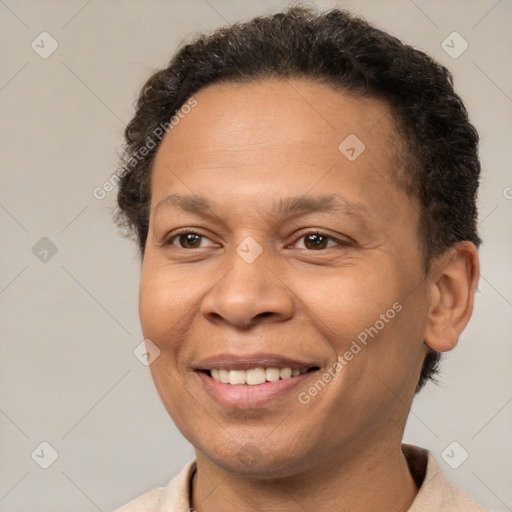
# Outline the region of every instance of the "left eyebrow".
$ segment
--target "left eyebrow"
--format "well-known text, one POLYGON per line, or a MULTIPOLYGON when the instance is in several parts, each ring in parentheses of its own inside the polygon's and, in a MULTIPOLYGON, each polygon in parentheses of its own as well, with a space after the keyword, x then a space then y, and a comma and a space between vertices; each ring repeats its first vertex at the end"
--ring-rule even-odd
POLYGON ((323 196, 297 196, 279 200, 272 209, 272 213, 276 215, 305 214, 318 212, 333 211, 345 214, 345 215, 362 217, 366 212, 366 208, 360 203, 355 203, 337 194, 323 196))

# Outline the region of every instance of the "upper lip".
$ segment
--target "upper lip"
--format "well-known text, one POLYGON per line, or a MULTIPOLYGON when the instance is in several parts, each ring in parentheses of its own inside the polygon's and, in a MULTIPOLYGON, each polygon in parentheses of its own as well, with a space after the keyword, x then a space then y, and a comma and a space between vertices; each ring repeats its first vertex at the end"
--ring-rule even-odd
POLYGON ((288 357, 272 354, 263 354, 259 353, 246 355, 220 354, 201 360, 191 365, 195 370, 209 370, 216 369, 220 370, 224 369, 235 370, 247 370, 255 368, 289 368, 296 370, 320 366, 319 362, 292 359, 288 357))

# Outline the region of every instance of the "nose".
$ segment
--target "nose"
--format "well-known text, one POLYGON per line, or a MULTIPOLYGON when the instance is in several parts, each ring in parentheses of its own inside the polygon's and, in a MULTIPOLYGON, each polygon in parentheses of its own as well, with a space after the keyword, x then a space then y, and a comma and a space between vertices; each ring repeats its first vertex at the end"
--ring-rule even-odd
POLYGON ((208 321, 215 323, 224 322, 236 327, 246 329, 262 323, 276 323, 285 321, 293 317, 295 309, 292 292, 265 263, 262 257, 249 264, 234 253, 232 268, 216 284, 203 299, 201 306, 201 312, 208 321))

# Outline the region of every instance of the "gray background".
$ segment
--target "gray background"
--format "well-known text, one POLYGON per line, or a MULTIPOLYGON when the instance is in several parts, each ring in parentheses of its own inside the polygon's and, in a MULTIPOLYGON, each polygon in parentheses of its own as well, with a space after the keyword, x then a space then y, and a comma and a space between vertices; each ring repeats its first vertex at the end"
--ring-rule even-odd
MULTIPOLYGON (((0 269, 1 346, 0 369, 0 510, 7 512, 107 511, 152 488, 165 484, 193 455, 193 450, 179 434, 160 403, 147 369, 132 353, 142 339, 137 308, 139 263, 135 245, 121 238, 110 219, 116 191, 97 201, 91 193, 116 171, 123 127, 131 117, 136 93, 155 68, 164 66, 179 43, 199 32, 289 5, 284 1, 201 0, 173 1, 0 1, 0 116, 1 172, 0 195, 1 258, 0 269), (46 30, 60 45, 53 54, 44 60, 30 45, 46 30), (38 466, 51 458, 51 449, 38 446, 46 440, 60 455, 47 470, 38 466), (45 236, 58 248, 55 255, 48 251, 48 241, 38 242, 45 236)), ((511 167, 512 55, 512 0, 444 1, 373 1, 315 2, 319 7, 346 7, 447 65, 480 133, 483 176, 479 205, 480 215, 482 272, 474 316, 457 349, 445 358, 440 386, 429 385, 414 402, 404 440, 432 449, 450 481, 458 485, 483 504, 496 511, 512 511, 512 442, 511 435, 512 403, 512 320, 512 176, 511 167), (455 30, 470 44, 467 50, 455 60, 440 45, 455 30), (456 460, 465 449, 470 457, 457 469, 452 469, 440 454, 454 440, 456 460)))

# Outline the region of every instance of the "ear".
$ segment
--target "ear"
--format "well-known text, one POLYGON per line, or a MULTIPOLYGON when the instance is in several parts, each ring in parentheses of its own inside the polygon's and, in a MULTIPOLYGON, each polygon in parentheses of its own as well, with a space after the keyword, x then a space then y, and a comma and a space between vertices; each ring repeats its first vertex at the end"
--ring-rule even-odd
POLYGON ((458 243, 434 261, 428 278, 429 284, 429 312, 424 340, 426 344, 430 349, 440 352, 452 350, 457 344, 460 335, 466 326, 472 314, 474 302, 474 298, 479 276, 479 261, 477 249, 474 244, 468 241, 458 243))

